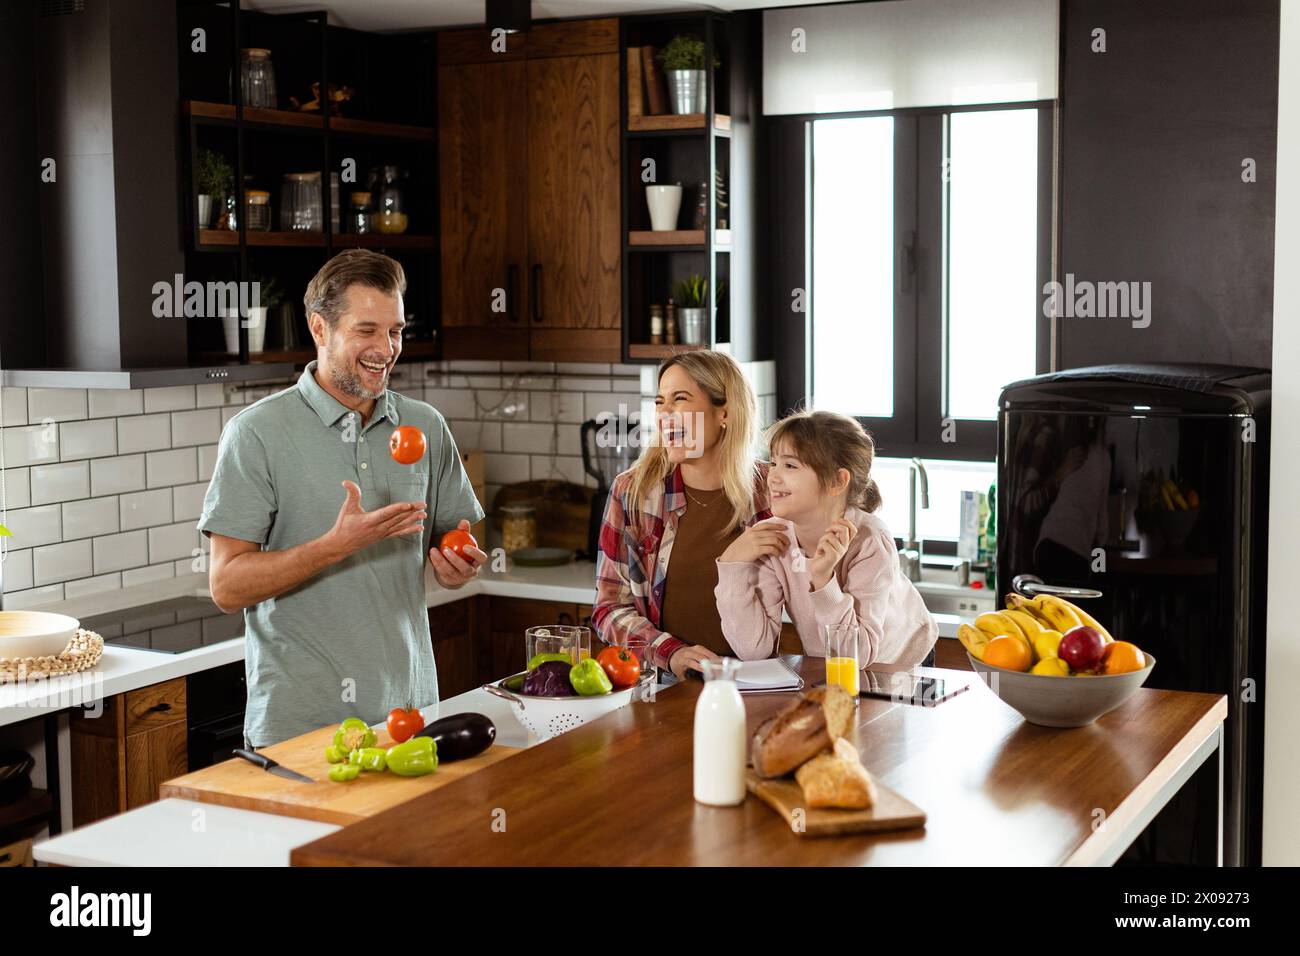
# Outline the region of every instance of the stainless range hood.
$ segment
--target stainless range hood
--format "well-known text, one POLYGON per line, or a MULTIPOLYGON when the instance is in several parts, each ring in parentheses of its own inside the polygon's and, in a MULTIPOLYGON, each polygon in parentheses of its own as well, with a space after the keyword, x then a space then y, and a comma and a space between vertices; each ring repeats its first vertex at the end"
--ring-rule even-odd
POLYGON ((52 160, 53 180, 39 183, 39 240, 44 309, 0 309, 0 320, 8 325, 0 354, 5 386, 131 388, 219 381, 248 381, 291 376, 292 363, 190 367, 185 319, 154 316, 155 284, 184 272, 185 259, 180 212, 176 0, 80 0, 65 2, 17 0, 35 37, 34 50, 22 58, 37 81, 34 139, 42 170, 52 160))

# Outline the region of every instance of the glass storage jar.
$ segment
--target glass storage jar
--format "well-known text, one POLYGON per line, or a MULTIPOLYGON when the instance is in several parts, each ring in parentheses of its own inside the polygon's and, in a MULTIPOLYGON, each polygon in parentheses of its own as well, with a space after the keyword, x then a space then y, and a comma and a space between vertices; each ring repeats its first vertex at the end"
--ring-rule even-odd
POLYGON ((502 547, 508 554, 524 548, 533 548, 537 546, 536 508, 529 504, 513 504, 501 506, 501 515, 502 547))

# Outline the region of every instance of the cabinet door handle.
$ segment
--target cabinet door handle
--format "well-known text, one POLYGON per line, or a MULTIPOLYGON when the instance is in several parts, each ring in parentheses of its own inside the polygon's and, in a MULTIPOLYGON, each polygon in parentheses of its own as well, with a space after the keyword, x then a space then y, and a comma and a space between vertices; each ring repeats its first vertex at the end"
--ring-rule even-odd
POLYGON ((507 270, 507 286, 506 290, 507 298, 507 318, 510 323, 518 323, 519 319, 516 300, 518 277, 518 265, 510 264, 507 270))
POLYGON ((532 283, 530 289, 532 319, 539 323, 542 319, 542 265, 534 264, 533 268, 532 283))
POLYGON ((170 711, 172 707, 171 703, 161 702, 149 708, 149 712, 155 712, 164 713, 170 711))

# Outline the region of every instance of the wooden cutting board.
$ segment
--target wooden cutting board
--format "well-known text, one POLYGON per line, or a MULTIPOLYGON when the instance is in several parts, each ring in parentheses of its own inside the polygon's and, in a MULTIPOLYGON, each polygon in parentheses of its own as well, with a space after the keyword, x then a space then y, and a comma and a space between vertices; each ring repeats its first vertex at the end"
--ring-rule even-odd
MULTIPOLYGON (((291 780, 262 770, 242 759, 235 758, 162 783, 160 797, 174 797, 343 825, 350 824, 422 795, 520 752, 519 748, 506 747, 496 744, 475 758, 440 764, 435 773, 420 777, 403 777, 388 773, 362 773, 358 779, 344 783, 330 782, 324 748, 332 742, 336 724, 260 750, 283 766, 312 778, 314 783, 291 780)), ((385 730, 377 730, 377 746, 388 747, 393 743, 385 730)))
POLYGON ((831 836, 865 832, 880 832, 924 827, 926 820, 925 812, 894 791, 875 780, 878 800, 874 807, 862 810, 823 808, 804 809, 802 790, 796 781, 787 778, 761 779, 752 769, 746 769, 746 788, 783 817, 795 832, 802 836, 831 836))

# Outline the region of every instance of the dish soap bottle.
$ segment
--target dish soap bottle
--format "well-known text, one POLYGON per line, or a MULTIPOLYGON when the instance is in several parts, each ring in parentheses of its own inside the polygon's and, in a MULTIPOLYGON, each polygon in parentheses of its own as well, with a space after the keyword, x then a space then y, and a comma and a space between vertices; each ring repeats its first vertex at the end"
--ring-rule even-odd
POLYGON ((744 801, 746 793, 744 776, 747 752, 747 739, 745 707, 736 683, 740 662, 734 658, 722 658, 716 661, 703 661, 701 665, 705 684, 696 705, 694 721, 694 764, 693 779, 694 799, 700 803, 713 806, 736 806, 744 801))

